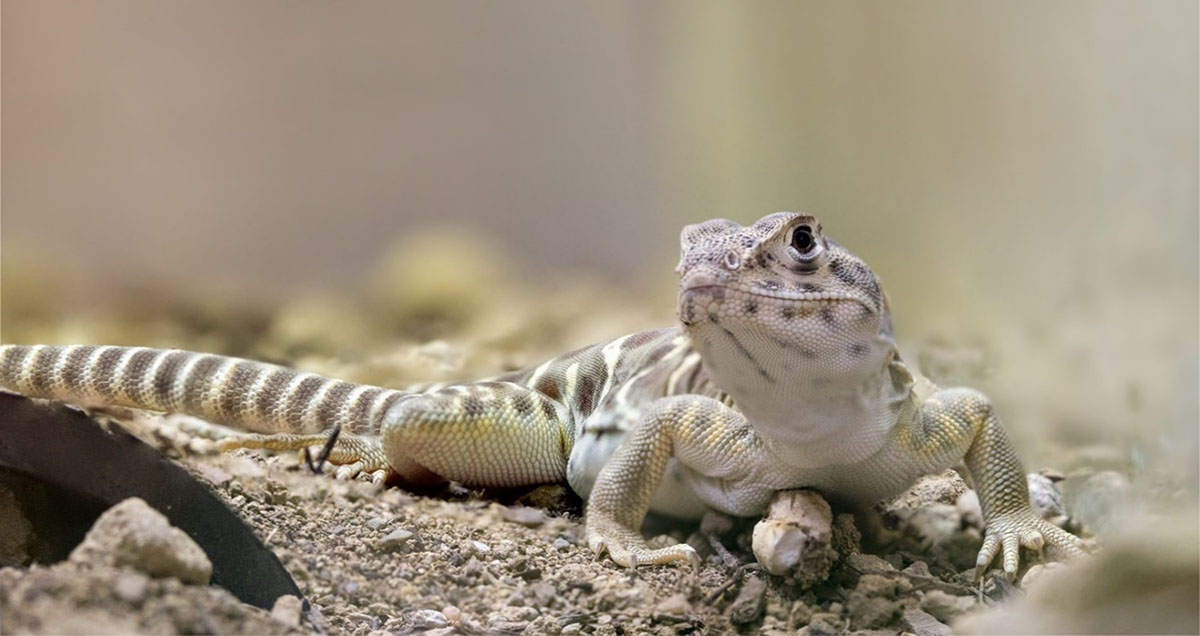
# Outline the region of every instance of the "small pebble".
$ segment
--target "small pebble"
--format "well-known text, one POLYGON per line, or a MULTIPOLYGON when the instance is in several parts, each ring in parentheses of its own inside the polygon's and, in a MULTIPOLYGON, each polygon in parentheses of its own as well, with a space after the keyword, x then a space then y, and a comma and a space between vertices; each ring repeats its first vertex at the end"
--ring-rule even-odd
POLYGON ((446 615, 441 611, 430 609, 422 609, 411 613, 409 617, 412 625, 415 629, 425 630, 446 627, 448 624, 446 615))
POLYGON ((911 608, 903 611, 903 623, 906 629, 916 636, 951 636, 952 632, 951 628, 923 610, 916 608, 911 608))
POLYGON ((123 572, 116 579, 113 586, 113 589, 117 596, 124 601, 133 605, 138 605, 144 600, 149 582, 148 578, 143 574, 136 572, 123 572))
POLYGON ((565 552, 571 549, 572 545, 569 541, 561 537, 557 537, 552 544, 552 546, 556 551, 561 552, 565 552))
POLYGON ((926 562, 922 561, 916 561, 902 571, 911 575, 927 577, 931 576, 931 572, 926 562))
POLYGON ((896 582, 891 578, 886 576, 874 574, 865 574, 860 577, 855 590, 867 596, 873 596, 889 598, 894 598, 896 594, 896 582))
POLYGON ((758 576, 751 575, 746 577, 736 598, 729 609, 730 622, 736 625, 746 625, 756 622, 763 614, 765 606, 766 583, 758 576))
POLYGON ((926 593, 920 604, 920 608, 940 621, 949 622, 956 616, 970 609, 976 604, 976 600, 969 596, 955 596, 940 590, 931 590, 926 593))
POLYGON ((408 530, 397 528, 380 539, 378 545, 385 550, 395 550, 405 545, 415 534, 408 530))
POLYGON ((1066 567, 1066 564, 1059 562, 1049 562, 1036 564, 1030 567, 1021 580, 1020 587, 1026 588, 1043 577, 1048 573, 1066 567))
POLYGON ((282 624, 299 628, 303 604, 300 598, 293 595, 284 595, 277 598, 273 605, 270 614, 273 619, 282 624))
POLYGON ((366 523, 367 527, 373 530, 377 530, 387 524, 391 519, 384 517, 375 517, 370 519, 366 523))
POLYGON ((855 553, 846 558, 847 565, 856 570, 863 573, 867 573, 885 571, 894 571, 895 569, 893 565, 879 556, 862 553, 855 553))
POLYGON ((535 528, 544 524, 546 520, 545 512, 539 509, 521 506, 506 507, 502 513, 502 517, 507 521, 531 528, 535 528))
POLYGON ((983 528, 983 523, 982 511, 977 492, 973 490, 968 490, 958 497, 955 506, 965 524, 978 528, 983 528))
POLYGON ((678 593, 668 597, 656 605, 654 613, 675 616, 683 616, 692 611, 692 607, 685 594, 678 593))
POLYGON ((1038 516, 1060 527, 1064 525, 1068 519, 1063 496, 1055 484, 1055 480, 1041 473, 1028 473, 1027 478, 1027 484, 1029 492, 1031 505, 1038 516))

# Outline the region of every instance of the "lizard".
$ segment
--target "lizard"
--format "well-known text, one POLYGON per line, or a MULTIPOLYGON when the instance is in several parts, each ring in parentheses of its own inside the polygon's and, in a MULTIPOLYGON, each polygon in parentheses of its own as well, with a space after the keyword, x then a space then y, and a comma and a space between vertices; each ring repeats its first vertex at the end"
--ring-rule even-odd
POLYGON ((352 383, 265 363, 188 351, 116 346, 3 345, 0 349, 0 385, 28 396, 189 414, 249 432, 221 440, 219 447, 298 450, 325 445, 335 430, 340 434, 327 454, 337 477, 425 484, 450 480, 475 487, 513 487, 565 481, 586 503, 584 522, 587 547, 623 566, 701 561, 687 543, 651 549, 639 531, 648 511, 694 520, 710 510, 743 518, 762 514, 775 492, 804 487, 837 499, 868 503, 901 493, 920 477, 965 463, 978 494, 986 526, 975 572, 979 579, 998 555, 1010 580, 1018 571, 1020 546, 1038 550, 1050 545, 1069 556, 1083 553, 1082 541, 1033 513, 1022 464, 988 397, 972 388, 938 388, 904 363, 894 340, 890 306, 878 277, 864 261, 824 234, 816 216, 780 211, 746 226, 722 218, 687 226, 682 230, 676 327, 635 333, 573 351, 533 367, 486 380, 406 391, 352 383))

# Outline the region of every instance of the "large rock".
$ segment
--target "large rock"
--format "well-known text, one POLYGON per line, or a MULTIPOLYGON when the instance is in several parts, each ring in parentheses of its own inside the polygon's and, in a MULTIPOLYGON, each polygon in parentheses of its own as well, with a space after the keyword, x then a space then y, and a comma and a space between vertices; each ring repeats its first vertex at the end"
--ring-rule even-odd
POLYGON ((139 498, 129 498, 112 507, 100 516, 80 544, 70 554, 69 561, 82 564, 100 563, 120 567, 130 567, 154 577, 175 577, 186 584, 208 584, 212 573, 212 564, 203 550, 184 532, 170 525, 166 517, 139 498))

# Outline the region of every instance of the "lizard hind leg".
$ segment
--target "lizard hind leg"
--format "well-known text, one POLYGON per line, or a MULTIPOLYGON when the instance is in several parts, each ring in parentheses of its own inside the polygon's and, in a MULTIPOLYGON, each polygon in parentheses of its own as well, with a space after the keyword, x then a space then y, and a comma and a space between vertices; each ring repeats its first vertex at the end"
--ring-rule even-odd
POLYGON ((325 460, 337 467, 333 474, 336 479, 347 480, 358 478, 380 484, 393 477, 423 482, 427 476, 417 471, 396 471, 388 462, 378 438, 371 436, 344 434, 338 435, 332 448, 325 450, 331 440, 332 432, 316 434, 292 434, 288 433, 236 435, 222 439, 217 446, 223 452, 242 448, 278 451, 299 451, 304 458, 306 452, 311 456, 324 456, 325 460))

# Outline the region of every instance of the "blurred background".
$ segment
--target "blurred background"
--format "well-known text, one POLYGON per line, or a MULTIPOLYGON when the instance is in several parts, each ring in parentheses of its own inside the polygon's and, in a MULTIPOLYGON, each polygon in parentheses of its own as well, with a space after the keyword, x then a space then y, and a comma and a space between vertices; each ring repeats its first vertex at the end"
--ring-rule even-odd
POLYGON ((356 377, 400 382, 422 373, 451 375, 527 364, 554 350, 672 321, 678 228, 714 216, 746 223, 775 210, 802 210, 819 215, 826 231, 870 262, 888 287, 900 335, 939 381, 972 383, 995 397, 1030 464, 1115 470, 1171 506, 1194 510, 1197 489, 1198 307, 1197 2, 827 2, 372 2, 111 0, 103 3, 6 0, 2 6, 3 160, 0 313, 5 341, 80 341, 201 347, 287 361, 356 377), (373 372, 345 364, 380 359, 373 372))

